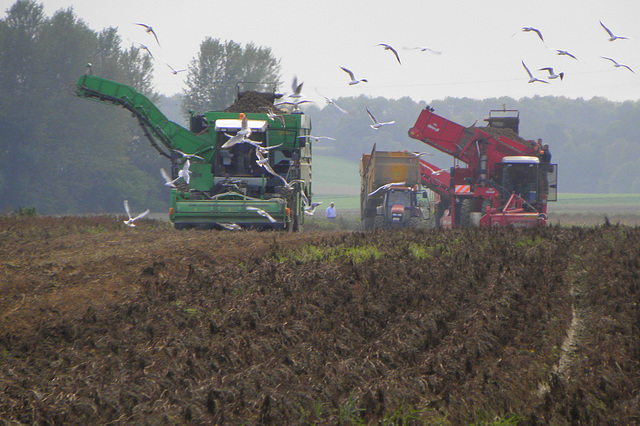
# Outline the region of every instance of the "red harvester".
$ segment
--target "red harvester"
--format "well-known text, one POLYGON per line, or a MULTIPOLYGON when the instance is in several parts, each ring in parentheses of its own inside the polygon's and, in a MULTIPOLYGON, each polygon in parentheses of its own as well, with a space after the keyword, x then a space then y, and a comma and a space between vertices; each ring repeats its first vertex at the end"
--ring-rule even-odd
POLYGON ((435 225, 444 227, 469 226, 512 226, 521 227, 545 225, 547 221, 547 202, 557 200, 557 165, 543 162, 539 159, 534 142, 525 140, 518 136, 519 114, 518 110, 491 110, 486 127, 465 127, 433 113, 433 108, 427 107, 420 114, 414 126, 409 131, 409 136, 452 156, 455 164, 448 172, 421 159, 421 183, 439 195, 440 202, 435 209, 435 225))

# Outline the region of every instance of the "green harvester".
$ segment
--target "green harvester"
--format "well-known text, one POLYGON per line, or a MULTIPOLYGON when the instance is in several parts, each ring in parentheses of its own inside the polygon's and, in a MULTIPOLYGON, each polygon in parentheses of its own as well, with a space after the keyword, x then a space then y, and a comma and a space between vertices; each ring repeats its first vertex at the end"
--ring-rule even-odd
POLYGON ((308 138, 311 128, 310 117, 299 111, 285 112, 275 119, 269 117, 275 107, 273 102, 281 96, 273 90, 242 90, 239 83, 237 102, 225 111, 212 111, 201 114, 191 113, 189 130, 169 120, 149 99, 129 86, 88 74, 77 80, 76 96, 123 107, 131 112, 154 148, 169 160, 171 169, 167 174, 175 183, 171 189, 169 217, 176 229, 198 228, 211 229, 235 228, 266 229, 297 231, 304 222, 305 206, 311 202, 311 167, 312 139, 308 138), (243 119, 251 130, 250 139, 253 143, 239 143, 223 148, 224 144, 242 129, 243 119), (266 164, 258 163, 258 147, 267 149, 261 151, 266 164), (188 161, 188 180, 179 176, 188 161))

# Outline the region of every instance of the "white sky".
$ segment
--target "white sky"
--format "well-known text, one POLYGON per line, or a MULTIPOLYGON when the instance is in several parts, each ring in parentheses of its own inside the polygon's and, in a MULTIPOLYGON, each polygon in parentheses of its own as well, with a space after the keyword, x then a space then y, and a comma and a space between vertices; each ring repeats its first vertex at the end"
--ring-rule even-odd
MULTIPOLYGON (((184 69, 198 53, 201 42, 207 37, 271 47, 274 56, 281 59, 283 83, 279 90, 288 94, 293 75, 304 83, 303 93, 308 99, 321 100, 316 90, 330 97, 367 95, 430 101, 451 96, 479 99, 501 96, 517 98, 547 95, 589 99, 597 95, 615 101, 640 100, 640 0, 449 0, 346 1, 332 0, 225 0, 43 0, 48 17, 58 9, 72 7, 76 15, 96 31, 110 26, 117 27, 126 47, 137 41, 151 47, 157 60, 155 85, 159 92, 169 95, 182 91, 185 74, 173 75, 165 64, 184 69), (554 80, 549 84, 529 83, 522 59, 537 77, 546 79, 546 73, 537 69, 550 66, 565 74, 564 81, 554 80), (358 78, 367 78, 369 82, 350 87, 341 66, 351 69, 358 78), (399 65, 391 52, 375 47, 376 43, 389 43, 398 50, 403 63, 399 65), (161 48, 149 34, 135 22, 150 24, 159 36, 161 48), (638 74, 614 66, 599 56, 608 56, 634 69, 638 74), (616 34, 630 39, 610 42, 600 20, 616 34), (533 32, 519 31, 527 25, 542 30, 546 47, 533 32), (441 55, 404 48, 422 46, 442 51, 441 55), (569 50, 579 61, 555 54, 555 49, 569 50)), ((0 0, 2 15, 15 1, 0 0)))

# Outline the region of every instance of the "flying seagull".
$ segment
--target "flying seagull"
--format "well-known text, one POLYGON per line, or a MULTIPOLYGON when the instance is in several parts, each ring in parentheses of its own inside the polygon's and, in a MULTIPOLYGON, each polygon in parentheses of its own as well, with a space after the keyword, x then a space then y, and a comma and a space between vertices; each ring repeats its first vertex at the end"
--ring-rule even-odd
POLYGON ((275 106, 288 105, 293 106, 293 111, 298 111, 299 109, 298 107, 300 104, 312 102, 314 101, 302 99, 295 99, 292 101, 286 101, 280 102, 275 104, 275 106))
POLYGON ((123 204, 124 204, 125 211, 128 217, 128 220, 123 221, 126 225, 131 227, 135 227, 135 226, 134 222, 139 219, 147 215, 150 211, 149 209, 146 210, 138 215, 139 216, 133 217, 131 216, 129 207, 128 202, 128 200, 124 200, 123 204))
POLYGON ((301 191, 302 203, 303 201, 304 209, 304 213, 310 216, 314 214, 316 207, 323 203, 321 202, 315 202, 309 203, 309 201, 306 195, 303 191, 301 191))
POLYGON ((176 75, 181 72, 187 71, 187 69, 182 69, 178 70, 174 69, 171 65, 167 64, 166 64, 171 70, 172 74, 176 75))
POLYGON ((298 84, 297 79, 298 78, 294 75, 292 82, 292 87, 293 93, 288 96, 294 98, 299 98, 303 95, 301 95, 301 90, 304 83, 302 83, 298 84))
POLYGON ((275 223, 278 221, 277 220, 273 218, 270 214, 263 210, 256 207, 251 206, 247 206, 245 210, 254 211, 257 213, 261 216, 267 218, 271 223, 275 223))
POLYGON ((267 111, 267 115, 270 120, 274 121, 279 120, 282 125, 282 127, 285 127, 285 123, 284 119, 282 115, 278 115, 274 113, 273 109, 272 109, 268 107, 261 107, 261 109, 265 109, 267 111))
POLYGON ((306 205, 304 209, 304 213, 312 217, 315 211, 316 207, 322 204, 322 202, 313 202, 309 205, 306 205))
POLYGON ((141 43, 137 43, 139 47, 140 48, 146 51, 151 58, 154 59, 155 59, 149 48, 145 45, 141 43))
POLYGON ((373 124, 370 125, 371 128, 377 130, 384 125, 393 124, 395 123, 395 121, 385 122, 378 122, 377 120, 370 111, 369 111, 367 107, 366 110, 369 116, 373 123, 373 124))
POLYGON ((182 177, 187 184, 189 184, 190 180, 190 176, 192 172, 189 170, 190 166, 190 162, 188 158, 184 163, 184 167, 178 172, 178 177, 182 177))
POLYGON ((160 46, 160 44, 157 36, 155 32, 152 27, 146 24, 140 23, 135 23, 135 25, 138 25, 144 27, 146 30, 146 32, 152 34, 156 40, 159 46, 160 46))
POLYGON ((549 82, 534 77, 528 68, 525 64, 523 60, 522 63, 522 64, 525 69, 530 77, 528 83, 532 83, 537 81, 549 84, 549 82))
POLYGON ((427 51, 437 55, 443 54, 442 53, 441 51, 437 51, 433 49, 425 47, 404 47, 405 50, 419 50, 422 52, 423 52, 427 51))
POLYGON ((179 150, 175 149, 171 151, 181 155, 183 159, 191 160, 192 159, 204 161, 204 158, 195 154, 187 154, 179 150))
POLYGON ((238 225, 235 223, 230 223, 216 222, 218 223, 216 224, 225 229, 233 231, 242 230, 242 228, 238 225))
POLYGON ((236 134, 241 135, 247 138, 249 138, 252 133, 252 129, 250 127, 248 123, 248 118, 247 116, 243 114, 242 116, 241 125, 241 129, 236 134))
POLYGON ((562 72, 555 74, 552 67, 547 67, 539 69, 540 71, 545 70, 549 72, 549 76, 547 78, 549 79, 553 79, 560 78, 560 80, 562 80, 564 75, 564 73, 562 72))
POLYGON ((336 139, 331 137, 325 136, 319 136, 305 135, 301 135, 303 136, 299 136, 299 138, 308 138, 313 140, 316 142, 317 142, 321 139, 326 139, 335 141, 336 139))
POLYGON ((226 133, 224 134, 230 138, 221 147, 221 149, 227 149, 238 143, 250 143, 254 145, 259 145, 259 143, 251 140, 249 138, 252 133, 252 130, 249 125, 247 116, 243 114, 242 117, 240 130, 237 131, 236 135, 230 135, 226 133))
POLYGON ((348 84, 350 85, 354 85, 359 83, 362 82, 369 82, 365 79, 355 79, 354 75, 352 71, 344 67, 339 67, 348 74, 351 79, 348 84))
POLYGON ((249 139, 245 136, 241 135, 242 134, 231 135, 224 133, 229 138, 221 147, 221 149, 228 149, 235 145, 239 143, 248 143, 258 148, 261 148, 261 142, 256 141, 249 139))
POLYGON ((394 186, 405 186, 407 182, 397 182, 395 183, 390 183, 382 186, 378 188, 374 191, 368 194, 370 197, 375 195, 379 192, 382 192, 394 186))
POLYGON ((373 47, 378 46, 384 46, 382 47, 386 50, 390 50, 395 56, 400 65, 401 63, 401 61, 397 52, 393 47, 387 44, 381 43, 376 45, 373 47))
POLYGON ((267 157, 263 155, 267 152, 260 149, 255 149, 256 157, 257 157, 256 164, 260 167, 264 168, 268 173, 278 178, 283 181, 284 186, 289 187, 290 185, 283 177, 276 173, 270 165, 267 157))
POLYGON ((576 57, 572 54, 565 50, 561 50, 557 49, 556 51, 558 55, 563 55, 568 56, 572 58, 577 60, 577 57, 576 57))
POLYGON ((336 104, 334 100, 322 94, 316 89, 317 92, 325 99, 326 103, 332 105, 341 112, 345 114, 348 114, 348 112, 337 104, 336 104))
POLYGON ((406 151, 407 150, 403 151, 409 154, 413 155, 419 158, 420 157, 424 155, 430 155, 430 156, 434 155, 434 154, 427 152, 416 152, 406 151))
POLYGON ((541 32, 539 29, 532 27, 523 27, 522 30, 524 32, 535 32, 543 42, 544 44, 544 40, 541 32))
POLYGON ((608 28, 600 21, 600 24, 605 30, 608 34, 610 38, 609 37, 609 41, 613 41, 617 39, 629 39, 626 37, 618 36, 614 35, 610 29, 608 28))
POLYGON ((174 187, 176 187, 175 182, 181 177, 177 177, 177 178, 172 180, 171 178, 166 171, 162 168, 160 170, 163 177, 166 183, 165 182, 165 186, 174 187))
POLYGON ((627 65, 621 64, 614 60, 614 59, 607 57, 601 56, 601 58, 608 60, 612 62, 616 68, 621 67, 627 68, 629 70, 634 73, 636 73, 627 65))

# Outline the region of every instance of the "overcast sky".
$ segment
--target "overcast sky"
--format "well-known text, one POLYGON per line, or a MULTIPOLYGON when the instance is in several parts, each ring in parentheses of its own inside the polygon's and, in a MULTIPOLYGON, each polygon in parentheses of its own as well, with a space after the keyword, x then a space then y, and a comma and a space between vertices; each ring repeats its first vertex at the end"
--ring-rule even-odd
MULTIPOLYGON (((459 0, 355 1, 333 0, 266 1, 164 0, 43 0, 48 17, 57 10, 72 7, 76 15, 96 31, 117 26, 126 47, 137 41, 151 47, 156 59, 156 90, 168 95, 182 91, 185 74, 172 75, 166 63, 177 69, 184 68, 197 56, 201 42, 207 37, 271 47, 274 57, 281 59, 283 83, 279 90, 288 93, 293 75, 304 83, 303 94, 313 100, 321 100, 316 91, 331 97, 367 95, 430 101, 450 97, 486 98, 504 96, 516 98, 550 95, 589 99, 596 96, 616 101, 640 100, 640 1, 636 0, 459 0), (547 80, 551 84, 531 83, 521 61, 539 78, 546 80, 547 73, 539 68, 552 67, 556 73, 565 72, 564 80, 547 80), (367 78, 369 82, 351 86, 340 66, 352 69, 358 78, 367 78), (402 61, 400 66, 391 52, 374 45, 385 42, 396 48, 402 61), (160 48, 155 41, 137 22, 151 24, 159 37, 160 48), (600 20, 616 34, 629 39, 610 42, 600 20), (609 57, 630 66, 637 75, 600 57, 609 57), (521 32, 522 27, 534 27, 542 31, 544 44, 534 32, 521 32), (404 49, 411 47, 426 47, 443 52, 438 54, 404 49), (579 59, 556 55, 555 49, 567 50, 579 59)), ((0 0, 3 13, 14 1, 0 0)))

